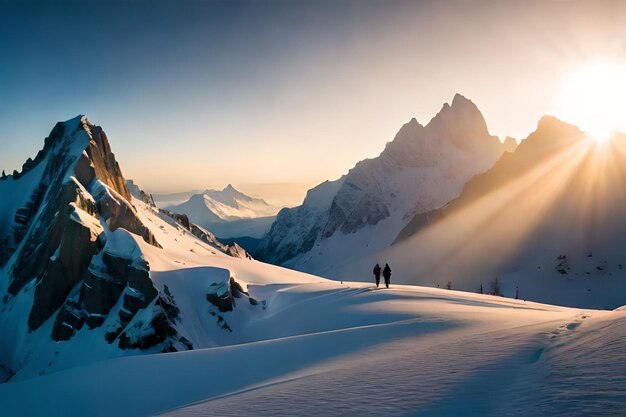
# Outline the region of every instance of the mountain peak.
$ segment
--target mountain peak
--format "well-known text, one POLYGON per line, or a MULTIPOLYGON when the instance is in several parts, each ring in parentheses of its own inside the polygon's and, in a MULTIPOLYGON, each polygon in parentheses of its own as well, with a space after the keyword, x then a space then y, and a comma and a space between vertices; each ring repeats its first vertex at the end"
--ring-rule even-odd
POLYGON ((450 139, 457 147, 464 148, 470 143, 479 144, 489 143, 496 144, 497 138, 492 137, 488 130, 487 124, 481 112, 474 102, 457 93, 454 97, 451 104, 445 103, 440 110, 430 121, 426 126, 433 136, 450 139), (485 143, 484 139, 488 139, 485 143))
POLYGON ((563 136, 577 136, 583 133, 578 127, 572 124, 565 122, 554 116, 550 115, 543 115, 539 121, 535 133, 549 134, 563 136))
POLYGON ((475 104, 469 99, 459 93, 456 93, 453 98, 452 102, 451 107, 466 105, 470 104, 475 107, 475 104))
POLYGON ((233 185, 229 183, 222 191, 228 191, 230 192, 237 191, 233 186, 233 185))
POLYGON ((450 123, 449 117, 458 121, 466 120, 464 121, 471 120, 477 121, 486 128, 486 123, 482 114, 474 102, 460 94, 456 93, 451 103, 452 104, 444 103, 441 109, 431 120, 429 124, 436 123, 440 120, 445 124, 450 123))
POLYGON ((532 155, 538 153, 545 152, 545 149, 562 145, 566 145, 581 139, 584 133, 576 126, 563 121, 554 116, 547 115, 542 117, 538 122, 536 130, 520 143, 518 147, 524 154, 532 155))

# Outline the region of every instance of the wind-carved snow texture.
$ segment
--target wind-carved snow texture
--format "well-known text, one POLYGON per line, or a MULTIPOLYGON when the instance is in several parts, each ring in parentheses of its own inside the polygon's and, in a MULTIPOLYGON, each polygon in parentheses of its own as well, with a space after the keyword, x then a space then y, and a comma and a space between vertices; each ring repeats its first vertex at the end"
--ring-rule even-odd
POLYGON ((511 144, 503 145, 497 138, 489 134, 484 118, 473 102, 457 94, 450 105, 446 103, 438 114, 424 127, 413 119, 402 127, 392 142, 389 142, 380 156, 360 162, 339 180, 324 183, 309 191, 301 207, 281 210, 270 230, 261 243, 255 255, 265 261, 323 275, 340 265, 360 256, 374 253, 388 247, 414 214, 440 207, 458 195, 464 183, 476 174, 486 171, 511 144))
POLYGON ((626 388, 624 359, 626 319, 622 313, 578 313, 547 336, 545 331, 558 324, 558 320, 549 320, 541 325, 527 325, 510 328, 466 326, 423 335, 402 337, 298 372, 221 397, 164 414, 171 417, 178 416, 238 415, 283 416, 293 415, 293 409, 302 415, 411 415, 438 416, 457 415, 480 416, 525 416, 534 415, 611 416, 623 414, 626 409, 623 398, 626 388), (602 317, 588 328, 580 324, 596 314, 602 317))
MULTIPOLYGON (((247 342, 173 355, 156 355, 114 359, 19 382, 0 385, 0 404, 9 412, 20 409, 23 415, 76 415, 86 403, 93 407, 93 416, 108 416, 123 409, 126 416, 146 416, 162 413, 169 416, 252 415, 430 415, 434 416, 457 415, 483 416, 559 414, 564 410, 573 415, 621 415, 625 409, 623 398, 625 388, 619 376, 623 372, 626 316, 623 311, 583 311, 491 296, 444 290, 400 286, 389 290, 374 290, 368 285, 305 281, 306 275, 288 271, 292 284, 267 276, 281 269, 258 264, 264 271, 240 270, 237 275, 256 283, 247 289, 268 298, 266 314, 256 317, 249 324, 231 322, 247 342), (56 398, 57 408, 45 408, 45 401, 25 404, 15 399, 27 392, 38 392, 43 400, 56 398), (126 393, 136 385, 145 388, 141 402, 126 393), (44 388, 53 386, 64 394, 60 403, 57 391, 44 388)), ((186 270, 166 272, 181 289, 186 270)), ((219 260, 243 266, 252 263, 234 258, 219 260)), ((192 284, 197 276, 190 274, 186 285, 192 284)), ((181 313, 192 304, 182 301, 181 313)), ((190 285, 188 296, 197 291, 190 285)), ((177 291, 176 299, 186 293, 177 291)))

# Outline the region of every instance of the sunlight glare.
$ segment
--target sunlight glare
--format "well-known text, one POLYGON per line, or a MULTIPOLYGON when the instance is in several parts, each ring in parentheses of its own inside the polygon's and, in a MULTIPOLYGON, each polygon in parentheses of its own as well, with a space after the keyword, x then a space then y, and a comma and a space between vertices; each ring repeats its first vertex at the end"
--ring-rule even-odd
POLYGON ((554 107, 556 116, 578 126, 599 142, 606 142, 615 131, 626 131, 626 118, 624 114, 624 110, 626 103, 626 65, 606 62, 597 62, 577 69, 564 78, 557 91, 554 107))

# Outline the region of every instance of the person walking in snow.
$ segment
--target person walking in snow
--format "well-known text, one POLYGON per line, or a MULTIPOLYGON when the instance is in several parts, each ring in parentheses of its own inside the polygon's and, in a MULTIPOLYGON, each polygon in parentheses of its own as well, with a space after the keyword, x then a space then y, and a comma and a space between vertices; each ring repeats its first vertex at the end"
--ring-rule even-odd
POLYGON ((373 273, 375 277, 376 286, 378 289, 380 281, 381 268, 379 264, 377 263, 374 268, 373 271, 373 273))
POLYGON ((383 274, 385 282, 386 288, 389 288, 391 275, 391 269, 387 263, 383 271, 383 274))

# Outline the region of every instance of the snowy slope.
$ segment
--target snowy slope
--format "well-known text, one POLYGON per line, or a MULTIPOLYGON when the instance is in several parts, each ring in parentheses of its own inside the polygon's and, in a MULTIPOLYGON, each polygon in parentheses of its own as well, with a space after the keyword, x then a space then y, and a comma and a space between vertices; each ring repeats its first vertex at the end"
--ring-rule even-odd
POLYGON ((174 212, 188 215, 191 221, 206 228, 220 237, 231 237, 248 236, 257 238, 263 236, 272 224, 274 217, 280 208, 271 205, 262 199, 250 197, 240 192, 230 184, 222 190, 205 190, 204 192, 192 195, 188 200, 182 203, 165 207, 165 208, 174 212))
POLYGON ((389 246, 400 231, 416 213, 428 211, 443 205, 458 195, 464 183, 476 174, 487 170, 504 151, 505 147, 497 138, 489 134, 484 118, 473 102, 457 94, 450 105, 446 103, 438 114, 425 127, 413 119, 402 127, 394 139, 378 157, 360 162, 339 180, 322 184, 310 191, 302 206, 281 211, 255 255, 260 259, 292 268, 322 275, 358 257, 377 252, 389 246))
MULTIPOLYGON (((78 168, 69 163, 62 179, 78 186, 83 199, 69 203, 68 218, 105 242, 91 257, 85 278, 76 282, 82 296, 73 302, 76 290, 72 288, 63 304, 37 328, 29 330, 28 317, 45 276, 27 282, 22 289, 11 295, 7 286, 15 277, 11 266, 24 248, 20 245, 0 273, 4 301, 0 310, 0 378, 10 382, 0 384, 0 416, 69 416, 234 415, 471 415, 482 416, 556 414, 566 409, 570 415, 624 415, 624 373, 626 317, 624 311, 585 311, 493 296, 402 285, 379 291, 369 284, 331 281, 316 276, 225 254, 221 247, 195 235, 180 221, 137 199, 122 197, 124 178, 108 178, 109 186, 98 180, 116 171, 111 166, 88 182, 71 180, 78 168), (99 325, 72 328, 67 338, 53 339, 56 323, 75 323, 94 302, 105 302, 111 286, 126 276, 127 282, 109 310, 93 317, 105 320, 99 325), (105 217, 109 194, 135 221, 119 226, 119 216, 105 217), (155 297, 135 310, 132 319, 120 330, 120 319, 130 313, 127 297, 148 301, 148 293, 155 297), (102 276, 107 284, 94 291, 96 282, 91 275, 102 276), (84 208, 91 199, 98 203, 88 213, 84 208), (153 340, 161 331, 166 338, 153 340), (116 329, 116 339, 107 338, 116 329)), ((79 148, 95 143, 88 160, 95 162, 93 152, 108 149, 93 125, 82 118, 74 125, 71 121, 63 128, 77 135, 63 135, 54 143, 74 144, 80 152, 66 154, 71 162, 83 155, 79 148)), ((44 230, 45 205, 35 210, 24 239, 36 239, 34 232, 44 230)), ((74 257, 81 258, 90 245, 76 241, 74 257)), ((324 187, 309 201, 324 204, 324 187)), ((44 201, 50 202, 56 188, 48 186, 44 201)), ((59 251, 49 261, 66 260, 59 251)), ((110 162, 115 161, 108 150, 104 156, 110 162)), ((62 235, 73 229, 64 226, 62 235)), ((56 236, 43 234, 52 242, 56 236)))
POLYGON ((537 130, 521 143, 514 153, 507 153, 487 172, 474 178, 465 187, 460 197, 441 209, 415 216, 392 247, 382 252, 340 267, 331 274, 338 279, 358 276, 360 280, 368 280, 374 262, 390 262, 395 282, 445 287, 450 280, 453 288, 477 292, 482 283, 486 292, 496 277, 500 280, 504 294, 514 296, 517 287, 524 298, 547 303, 595 308, 614 308, 626 303, 626 253, 624 249, 626 224, 626 136, 616 136, 610 143, 598 144, 575 127, 546 116, 539 122, 537 130))
MULTIPOLYGON (((303 275, 286 271, 277 284, 257 274, 251 289, 269 295, 266 316, 240 328, 243 343, 187 352, 113 359, 34 378, 0 385, 0 410, 11 415, 88 416, 147 416, 163 413, 169 416, 247 415, 264 416, 299 415, 462 415, 481 416, 520 415, 556 415, 567 410, 576 415, 618 415, 624 412, 623 394, 626 388, 621 382, 625 352, 623 333, 626 329, 625 312, 581 311, 495 297, 441 290, 404 287, 376 291, 365 285, 302 281, 303 275), (31 392, 37 392, 39 401, 21 401, 31 392), (128 395, 141 386, 141 396, 128 395)), ((281 269, 268 266, 256 268, 257 273, 270 273, 281 269)))

